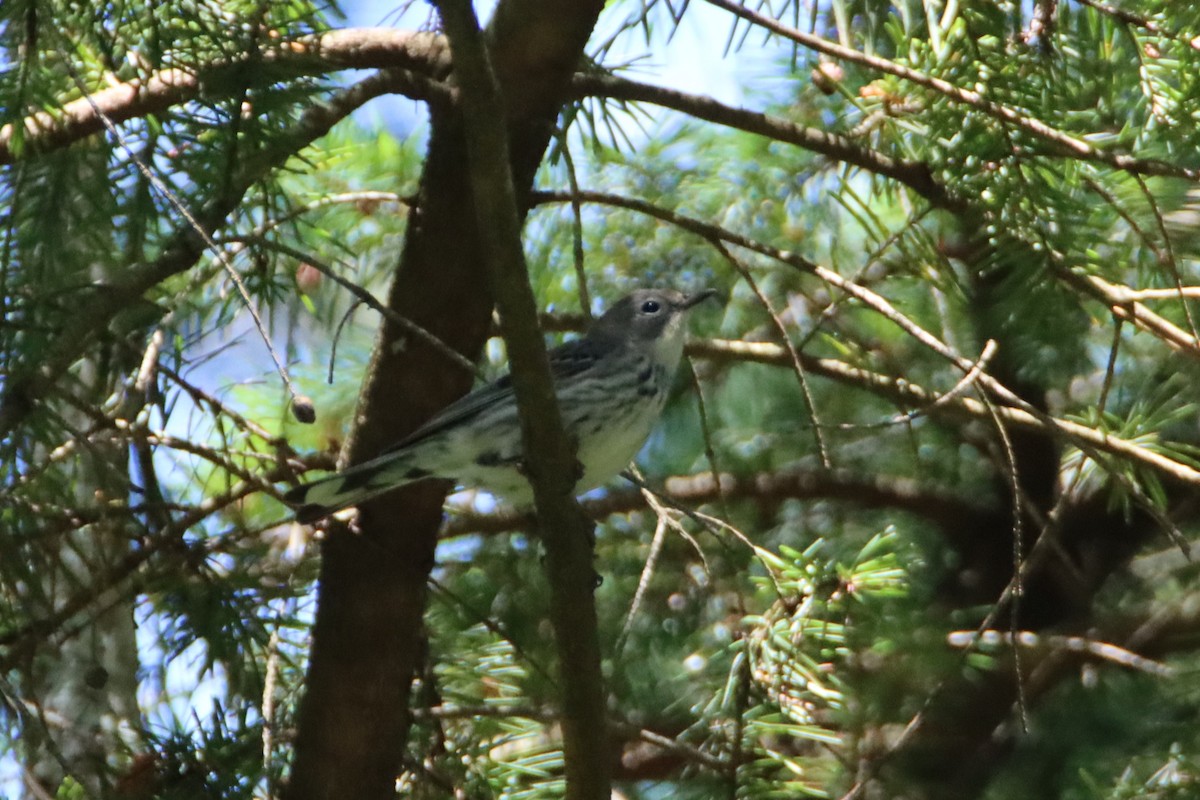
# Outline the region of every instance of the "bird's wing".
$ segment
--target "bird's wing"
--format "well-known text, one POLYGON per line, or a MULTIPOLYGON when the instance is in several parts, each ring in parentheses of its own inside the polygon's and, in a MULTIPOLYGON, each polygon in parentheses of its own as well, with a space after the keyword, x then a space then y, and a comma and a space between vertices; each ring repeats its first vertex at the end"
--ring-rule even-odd
MULTIPOLYGON (((514 395, 511 376, 507 374, 494 381, 466 395, 447 406, 406 438, 383 451, 380 455, 407 448, 420 441, 472 419, 487 410, 510 401, 514 395)), ((594 342, 585 338, 567 342, 552 349, 548 354, 549 363, 553 380, 559 381, 582 372, 592 366, 601 357, 594 342)))

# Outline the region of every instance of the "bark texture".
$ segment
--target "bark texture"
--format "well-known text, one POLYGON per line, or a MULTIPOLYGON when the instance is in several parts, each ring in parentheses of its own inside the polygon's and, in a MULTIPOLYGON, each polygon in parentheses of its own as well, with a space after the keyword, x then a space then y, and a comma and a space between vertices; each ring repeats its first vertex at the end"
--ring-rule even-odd
MULTIPOLYGON (((332 529, 324 546, 311 660, 299 722, 290 798, 392 797, 409 724, 408 692, 423 651, 422 613, 446 486, 423 484, 379 498, 361 509, 360 532, 332 529)), ((488 335, 493 304, 475 220, 461 119, 453 106, 433 104, 431 138, 419 194, 388 305, 469 357, 476 357, 488 335)), ((509 0, 500 4, 487 34, 507 109, 514 181, 524 214, 533 176, 547 145, 559 108, 603 3, 592 1, 509 0)), ((384 324, 378 338, 347 449, 349 463, 366 461, 470 388, 471 376, 436 350, 409 337, 395 325, 384 324)))

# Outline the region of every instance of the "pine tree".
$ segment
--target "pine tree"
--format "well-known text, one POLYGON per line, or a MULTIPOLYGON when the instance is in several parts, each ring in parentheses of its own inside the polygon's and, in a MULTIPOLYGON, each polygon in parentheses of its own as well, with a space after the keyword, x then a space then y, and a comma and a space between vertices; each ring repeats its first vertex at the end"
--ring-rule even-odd
POLYGON ((406 9, 396 27, 351 28, 330 4, 172 0, 154 5, 20 2, 0 3, 0 559, 0 792, 34 797, 605 797, 745 797, 1189 797, 1196 793, 1194 491, 1200 480, 1195 404, 1198 140, 1200 12, 1177 3, 785 3, 565 3, 501 0, 479 38, 462 0, 406 9), (568 337, 627 289, 652 284, 721 289, 722 307, 696 313, 684 372, 635 477, 583 498, 580 518, 559 490, 570 455, 546 408, 523 407, 527 425, 548 444, 530 458, 540 516, 435 482, 419 483, 312 529, 296 524, 280 498, 288 486, 374 455, 511 360, 519 387, 539 375, 536 329, 568 337), (695 23, 725 45, 741 97, 732 103, 672 88, 645 66, 695 23), (370 102, 421 109, 401 134, 359 110, 370 102))

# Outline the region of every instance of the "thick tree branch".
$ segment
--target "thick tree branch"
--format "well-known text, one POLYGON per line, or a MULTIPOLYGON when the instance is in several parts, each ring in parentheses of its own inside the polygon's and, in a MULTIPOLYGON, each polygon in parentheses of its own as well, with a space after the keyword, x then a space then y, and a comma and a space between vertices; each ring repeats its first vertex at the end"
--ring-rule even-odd
POLYGON ((562 695, 562 726, 568 798, 606 800, 610 795, 609 752, 596 611, 593 595, 592 525, 573 497, 577 471, 574 449, 563 428, 542 335, 537 326, 537 306, 529 279, 521 241, 521 221, 510 166, 505 111, 486 47, 468 0, 439 0, 438 7, 450 42, 464 121, 472 187, 485 260, 491 272, 520 415, 525 468, 533 489, 539 533, 546 551, 546 571, 551 590, 551 619, 555 630, 562 695))
POLYGON ((394 85, 390 91, 425 100, 445 93, 444 87, 437 83, 449 67, 444 40, 436 34, 381 28, 357 28, 331 31, 276 44, 260 53, 232 61, 211 63, 191 69, 175 68, 163 70, 145 78, 102 89, 67 103, 53 112, 38 111, 18 123, 0 127, 0 165, 58 149, 105 129, 105 118, 114 123, 158 113, 221 87, 236 90, 248 80, 267 82, 350 69, 407 69, 413 73, 405 83, 394 85), (23 129, 19 138, 17 124, 23 129))
MULTIPOLYGON (((795 468, 747 475, 720 474, 716 479, 711 473, 667 477, 662 484, 663 492, 672 499, 688 505, 696 505, 724 500, 753 500, 775 502, 787 499, 822 499, 851 501, 858 507, 900 510, 930 521, 951 532, 967 524, 973 515, 988 510, 978 501, 926 486, 906 478, 890 476, 867 476, 844 470, 815 470, 795 468)), ((496 512, 484 514, 463 510, 453 515, 443 528, 442 535, 446 537, 475 534, 494 534, 528 529, 534 522, 532 514, 515 509, 507 508, 496 512)), ((584 500, 581 504, 585 513, 593 520, 646 508, 646 497, 639 487, 614 489, 599 498, 584 500)))
POLYGON ((952 198, 944 186, 936 180, 926 164, 896 159, 863 146, 843 136, 803 126, 759 112, 725 105, 712 98, 659 87, 610 75, 579 74, 574 78, 572 86, 578 97, 591 96, 649 103, 681 112, 700 119, 798 146, 896 181, 910 188, 935 207, 956 210, 962 206, 961 201, 952 198))

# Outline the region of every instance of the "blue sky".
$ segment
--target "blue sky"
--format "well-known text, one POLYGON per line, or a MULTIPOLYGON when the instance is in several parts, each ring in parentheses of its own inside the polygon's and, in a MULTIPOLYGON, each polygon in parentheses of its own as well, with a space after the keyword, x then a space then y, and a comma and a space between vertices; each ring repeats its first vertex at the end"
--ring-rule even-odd
MULTIPOLYGON (((627 74, 637 79, 686 92, 707 95, 726 103, 741 104, 746 69, 753 69, 763 61, 755 55, 753 46, 725 58, 723 54, 730 28, 731 15, 703 2, 693 2, 677 29, 672 34, 664 7, 657 11, 649 43, 640 30, 628 32, 622 37, 622 43, 610 52, 608 61, 619 63, 637 60, 636 70, 627 74)), ((397 0, 349 0, 343 3, 347 27, 379 26, 411 29, 424 26, 432 7, 425 3, 411 3, 409 11, 399 12, 397 0)), ((400 125, 403 133, 412 120, 414 103, 400 98, 384 98, 373 103, 368 113, 380 115, 387 123, 400 125)), ((604 40, 621 20, 621 5, 627 6, 631 13, 640 3, 610 3, 592 43, 604 40)), ((494 2, 475 2, 481 23, 485 25, 494 2)))

